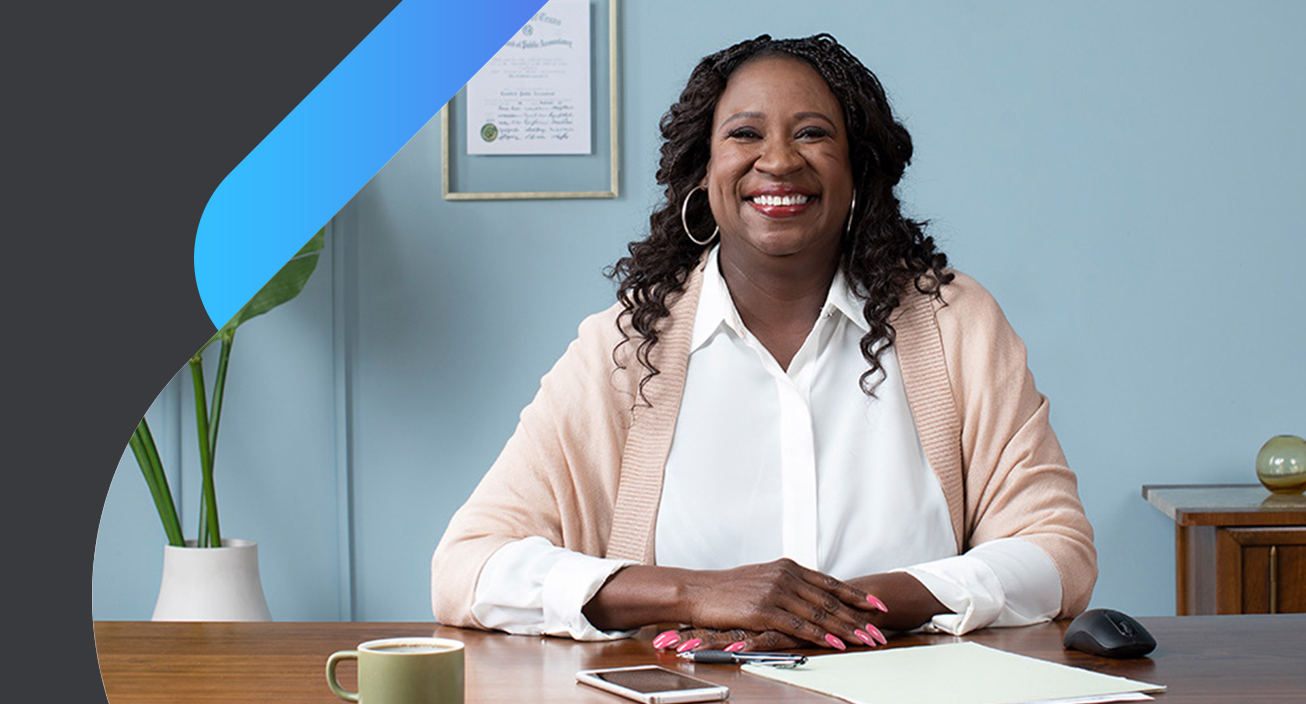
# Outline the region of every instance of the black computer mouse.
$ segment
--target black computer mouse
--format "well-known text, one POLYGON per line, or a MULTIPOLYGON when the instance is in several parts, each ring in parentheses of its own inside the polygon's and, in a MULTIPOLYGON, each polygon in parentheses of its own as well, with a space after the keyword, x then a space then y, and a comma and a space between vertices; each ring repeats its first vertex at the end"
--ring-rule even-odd
POLYGON ((1109 609, 1092 609, 1074 618, 1066 630, 1063 643, 1064 647, 1096 655, 1115 658, 1139 657, 1151 652, 1157 646, 1154 637, 1133 618, 1121 612, 1109 609))

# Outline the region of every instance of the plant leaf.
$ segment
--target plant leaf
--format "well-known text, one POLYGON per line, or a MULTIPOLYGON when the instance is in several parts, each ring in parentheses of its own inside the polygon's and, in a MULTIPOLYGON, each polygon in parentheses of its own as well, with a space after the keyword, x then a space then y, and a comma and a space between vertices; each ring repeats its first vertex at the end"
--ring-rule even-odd
POLYGON ((205 347, 219 339, 225 331, 232 330, 251 319, 269 311, 295 298, 303 289, 316 267, 321 251, 324 246, 324 228, 316 233, 259 291, 253 298, 249 301, 206 343, 205 347))
POLYGON ((185 544, 166 477, 159 462, 156 448, 146 420, 142 418, 129 441, 129 445, 137 461, 152 496, 170 544, 181 548, 185 544))

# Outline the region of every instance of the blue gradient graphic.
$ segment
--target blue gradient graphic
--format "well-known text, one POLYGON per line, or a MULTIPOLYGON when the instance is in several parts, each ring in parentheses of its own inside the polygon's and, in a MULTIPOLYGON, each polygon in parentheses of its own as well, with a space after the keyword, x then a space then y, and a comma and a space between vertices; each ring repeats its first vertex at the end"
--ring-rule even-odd
POLYGON ((366 184, 403 145, 544 5, 544 0, 496 0, 477 2, 450 0, 404 0, 223 180, 203 210, 195 242, 194 263, 199 295, 216 328, 232 317, 290 257, 366 184))

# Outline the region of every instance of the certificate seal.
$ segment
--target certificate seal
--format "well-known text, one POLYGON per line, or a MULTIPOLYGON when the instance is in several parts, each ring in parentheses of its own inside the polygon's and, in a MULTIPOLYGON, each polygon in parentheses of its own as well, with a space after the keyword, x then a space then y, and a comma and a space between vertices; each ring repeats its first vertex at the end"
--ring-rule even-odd
POLYGON ((480 135, 483 141, 487 143, 495 141, 500 133, 497 126, 492 123, 486 123, 480 130, 480 135))

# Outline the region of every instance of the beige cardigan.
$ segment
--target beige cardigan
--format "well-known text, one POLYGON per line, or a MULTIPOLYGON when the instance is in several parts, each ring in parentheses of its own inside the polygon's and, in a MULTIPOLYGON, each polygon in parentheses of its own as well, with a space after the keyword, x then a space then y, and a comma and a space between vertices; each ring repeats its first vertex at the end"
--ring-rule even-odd
MULTIPOLYGON (((696 269, 661 325, 661 337, 651 354, 660 373, 644 389, 650 406, 637 403, 637 386, 646 371, 633 357, 634 343, 623 344, 613 357, 620 338, 616 325, 620 305, 586 318, 566 352, 544 378, 535 399, 523 410, 518 428, 468 501, 454 516, 431 561, 434 618, 451 626, 480 627, 471 613, 477 579, 486 560, 504 543, 539 535, 555 544, 590 555, 653 563, 655 526, 665 462, 671 445, 684 384, 692 329, 703 276, 696 269)), ((892 317, 898 357, 914 420, 927 458, 942 487, 961 554, 974 545, 1002 537, 1020 537, 1044 549, 1058 568, 1062 586, 1061 617, 1073 616, 1086 608, 1097 574, 1092 532, 1077 495, 1076 482, 1048 421, 1048 400, 1036 390, 1022 343, 989 293, 960 272, 943 290, 945 305, 910 288, 892 317)))

